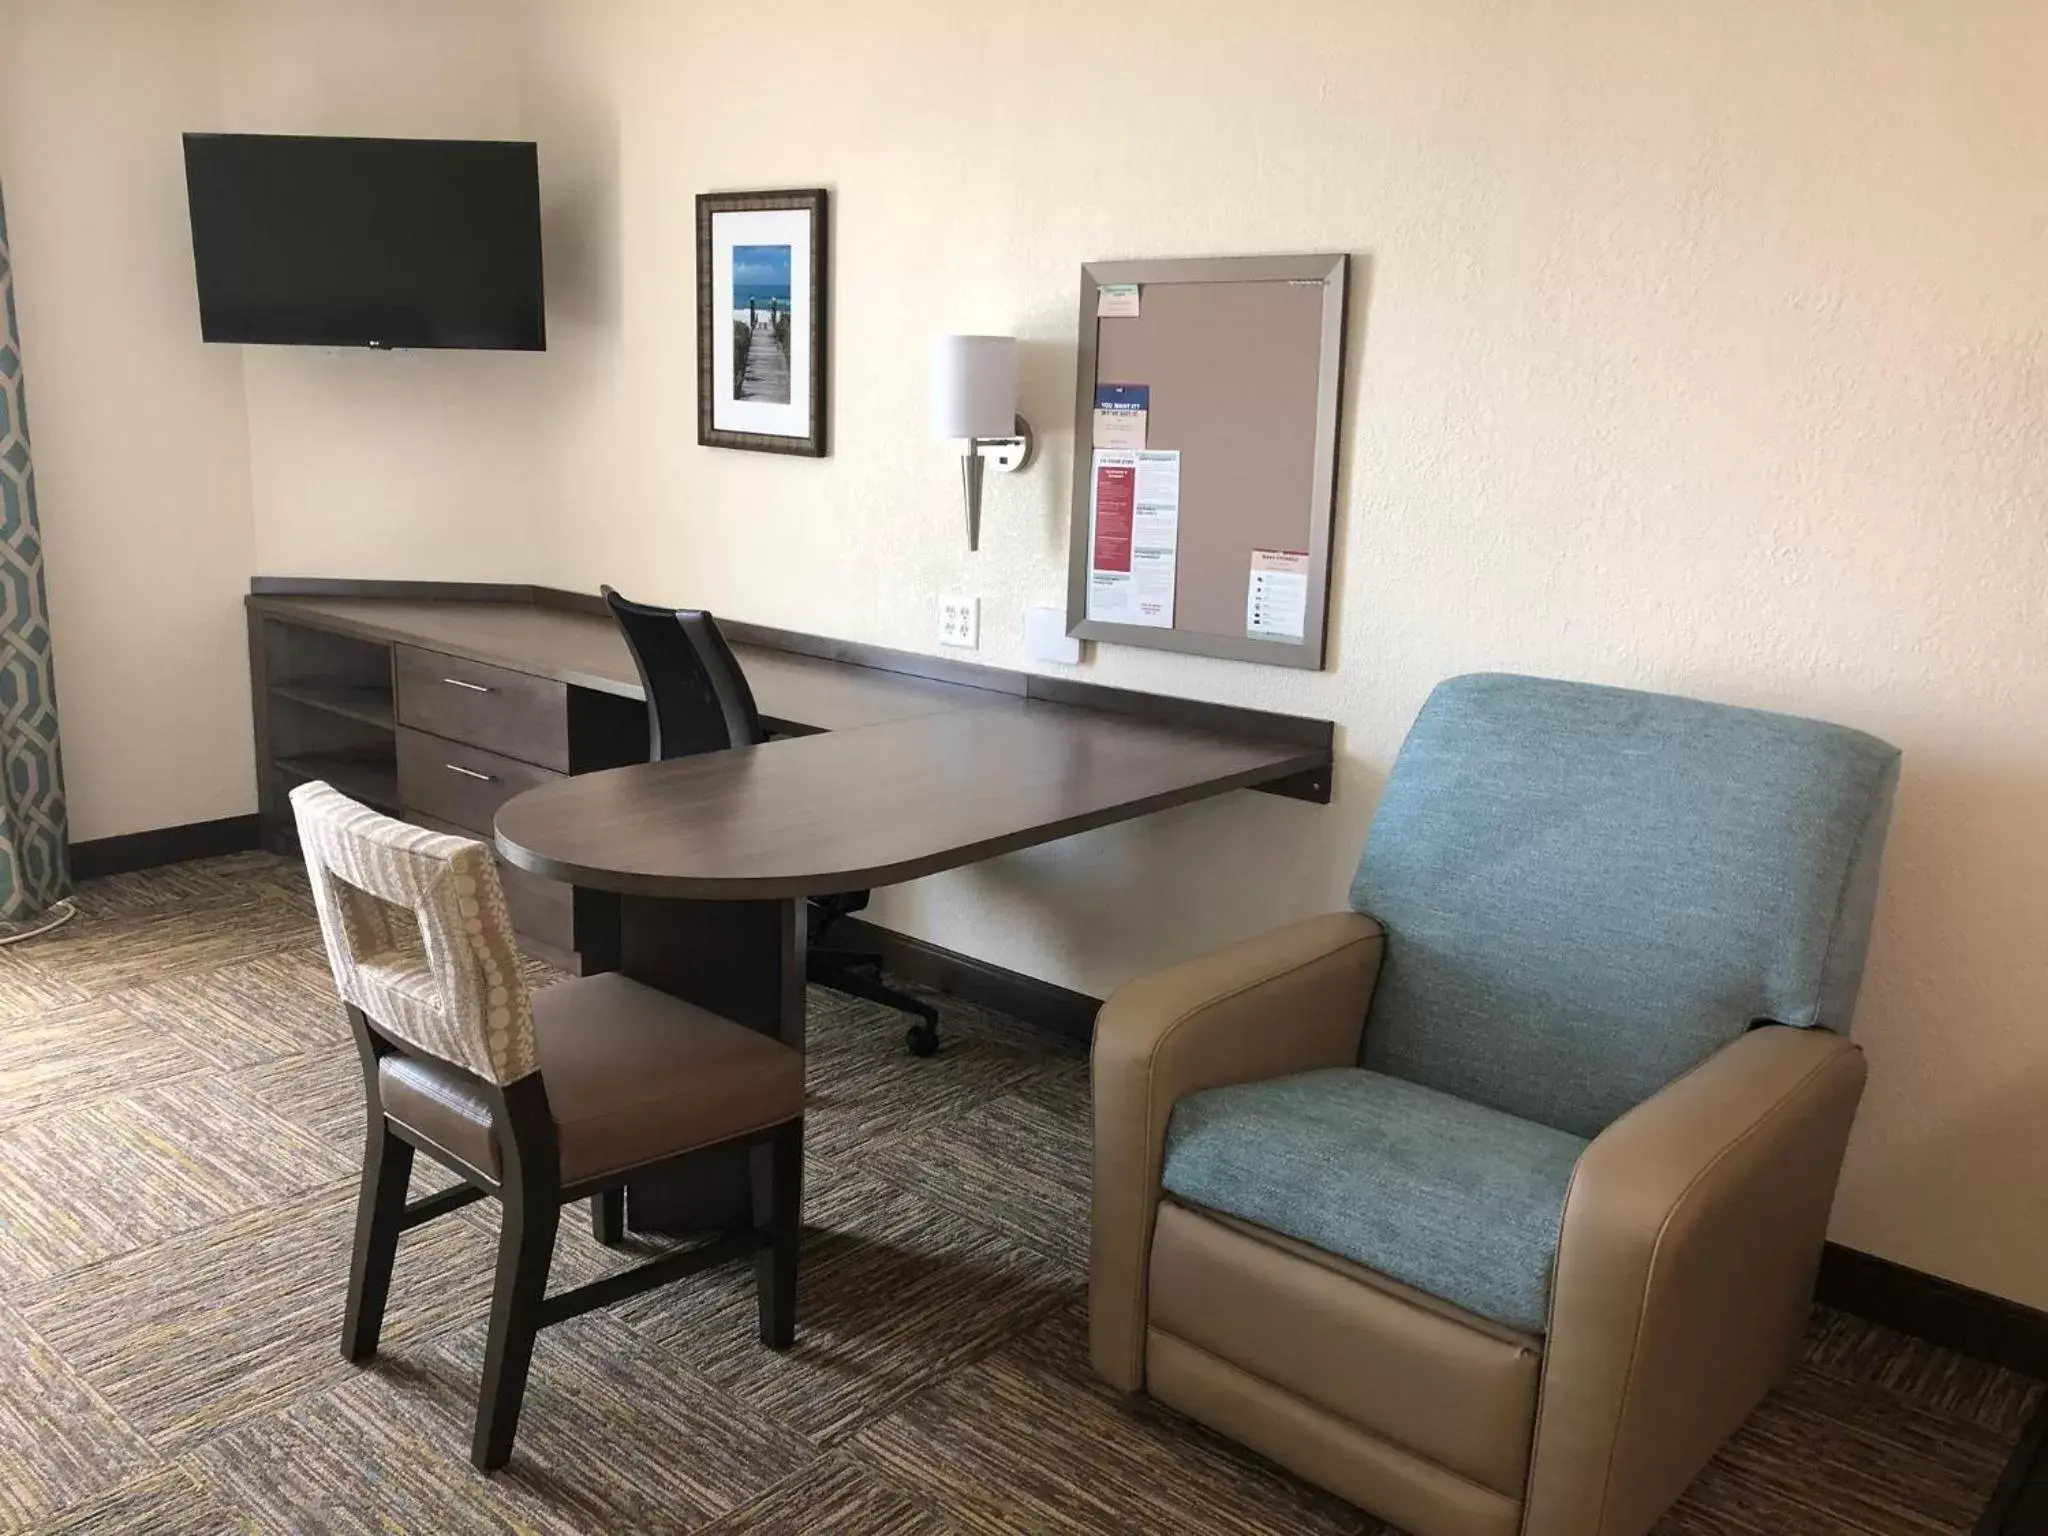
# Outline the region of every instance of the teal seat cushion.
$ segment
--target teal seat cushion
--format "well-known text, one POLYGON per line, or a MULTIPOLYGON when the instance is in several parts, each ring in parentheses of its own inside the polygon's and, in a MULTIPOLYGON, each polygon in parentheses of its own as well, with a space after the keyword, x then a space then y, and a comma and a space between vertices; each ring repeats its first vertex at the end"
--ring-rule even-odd
POLYGON ((1347 1067, 1204 1091, 1177 1103, 1168 1127, 1163 1185, 1177 1199, 1261 1226, 1354 1262, 1509 1327, 1540 1335, 1547 1327, 1550 1281, 1569 1179, 1585 1139, 1374 1071, 1347 1067))

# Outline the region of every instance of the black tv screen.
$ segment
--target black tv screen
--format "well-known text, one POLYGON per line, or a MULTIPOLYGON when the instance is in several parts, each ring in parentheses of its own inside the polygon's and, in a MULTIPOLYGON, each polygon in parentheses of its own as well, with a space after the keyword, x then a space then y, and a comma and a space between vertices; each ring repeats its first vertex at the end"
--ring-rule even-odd
POLYGON ((202 333, 206 341, 413 348, 545 349, 545 336, 536 148, 532 143, 186 133, 184 147, 202 333))

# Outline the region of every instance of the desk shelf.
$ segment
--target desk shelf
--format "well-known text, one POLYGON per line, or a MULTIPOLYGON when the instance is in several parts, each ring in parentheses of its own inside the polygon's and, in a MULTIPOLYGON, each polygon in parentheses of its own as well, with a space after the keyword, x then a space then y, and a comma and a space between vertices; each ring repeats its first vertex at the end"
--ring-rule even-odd
POLYGON ((399 813, 401 806, 395 761, 387 754, 337 752, 299 755, 275 759, 275 767, 296 784, 319 779, 365 804, 394 815, 399 813))
POLYGON ((269 687, 273 695, 313 709, 388 731, 395 730, 395 712, 392 690, 387 686, 304 683, 274 684, 269 687))

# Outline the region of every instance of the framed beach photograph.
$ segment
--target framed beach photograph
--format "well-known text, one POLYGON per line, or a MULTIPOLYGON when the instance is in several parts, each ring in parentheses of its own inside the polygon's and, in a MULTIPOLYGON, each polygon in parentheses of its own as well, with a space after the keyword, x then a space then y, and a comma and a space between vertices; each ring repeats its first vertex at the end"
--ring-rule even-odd
POLYGON ((698 377, 698 441, 704 445, 811 456, 826 454, 826 396, 827 192, 822 189, 700 194, 697 199, 698 377))

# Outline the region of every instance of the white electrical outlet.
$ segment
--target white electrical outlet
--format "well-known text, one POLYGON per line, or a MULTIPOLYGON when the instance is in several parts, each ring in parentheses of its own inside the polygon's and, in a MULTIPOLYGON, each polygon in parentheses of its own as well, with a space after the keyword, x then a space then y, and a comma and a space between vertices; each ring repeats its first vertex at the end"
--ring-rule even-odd
POLYGON ((945 596, 940 599, 940 621, 939 644, 946 646, 967 649, 978 649, 979 623, 979 598, 969 596, 945 596))

